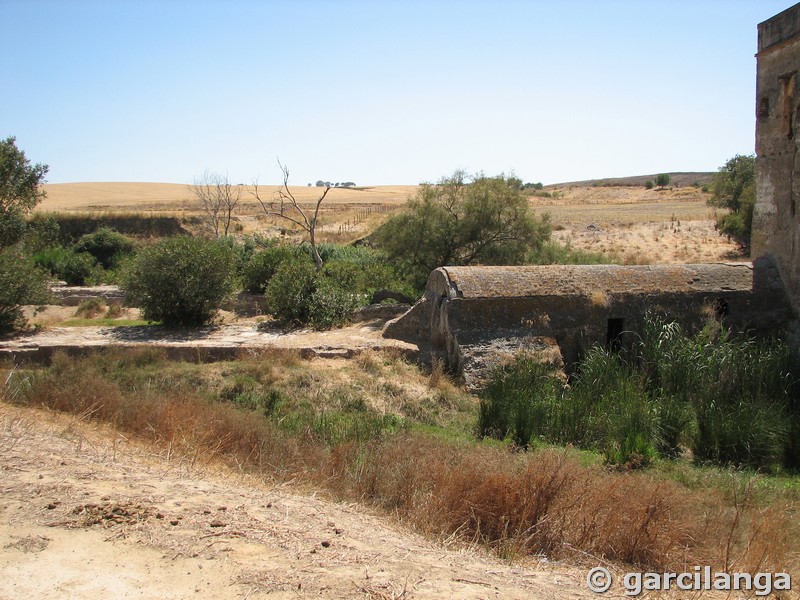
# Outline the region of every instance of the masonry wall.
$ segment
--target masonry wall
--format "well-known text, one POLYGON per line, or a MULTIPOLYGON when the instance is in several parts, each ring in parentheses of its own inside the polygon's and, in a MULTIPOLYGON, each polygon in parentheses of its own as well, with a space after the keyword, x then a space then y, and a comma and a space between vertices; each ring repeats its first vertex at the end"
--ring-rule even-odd
POLYGON ((772 332, 786 324, 793 316, 778 270, 773 262, 765 258, 752 263, 690 265, 619 266, 615 265, 496 267, 446 267, 435 270, 429 278, 425 298, 404 316, 386 325, 383 335, 417 343, 428 348, 432 356, 443 359, 450 371, 460 375, 466 371, 483 369, 493 353, 504 353, 528 346, 546 351, 550 357, 554 350, 568 370, 594 344, 606 345, 613 342, 625 345, 633 342, 648 312, 679 322, 688 330, 698 328, 711 316, 717 316, 732 328, 759 333, 772 332))
POLYGON ((800 66, 800 3, 758 25, 756 124, 756 203, 754 213, 752 245, 752 258, 772 255, 777 263, 796 312, 800 306, 800 151, 800 89, 798 85, 798 70, 800 66))

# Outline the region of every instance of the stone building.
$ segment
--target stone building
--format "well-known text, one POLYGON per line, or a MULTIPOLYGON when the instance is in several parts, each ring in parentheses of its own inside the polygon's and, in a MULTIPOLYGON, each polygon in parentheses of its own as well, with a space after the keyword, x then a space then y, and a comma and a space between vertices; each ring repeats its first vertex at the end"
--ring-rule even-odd
POLYGON ((648 312, 681 322, 689 330, 699 327, 710 317, 722 319, 732 328, 767 334, 791 320, 792 314, 777 268, 768 258, 755 262, 685 265, 622 266, 618 265, 566 265, 503 267, 445 267, 437 269, 430 276, 424 298, 405 314, 386 324, 383 335, 419 344, 434 358, 440 358, 451 372, 465 376, 468 385, 475 388, 489 367, 521 349, 537 353, 545 360, 568 369, 594 344, 623 347, 634 341, 643 319, 648 312))
POLYGON ((539 354, 543 359, 570 368, 593 343, 615 348, 633 342, 648 311, 663 316, 693 330, 711 315, 735 329, 759 333, 788 330, 795 346, 800 346, 800 331, 795 316, 800 305, 800 164, 800 91, 796 91, 800 58, 800 3, 758 25, 756 136, 756 196, 752 242, 753 262, 695 265, 607 266, 442 267, 431 274, 423 300, 384 328, 384 336, 416 343, 434 359, 442 359, 452 373, 464 376, 468 385, 475 388, 491 365, 523 348, 539 354))
POLYGON ((800 155, 800 134, 797 130, 800 125, 800 91, 798 87, 798 70, 800 66, 800 3, 758 25, 756 124, 756 203, 754 211, 752 250, 752 257, 772 256, 777 263, 795 310, 800 306, 800 155))

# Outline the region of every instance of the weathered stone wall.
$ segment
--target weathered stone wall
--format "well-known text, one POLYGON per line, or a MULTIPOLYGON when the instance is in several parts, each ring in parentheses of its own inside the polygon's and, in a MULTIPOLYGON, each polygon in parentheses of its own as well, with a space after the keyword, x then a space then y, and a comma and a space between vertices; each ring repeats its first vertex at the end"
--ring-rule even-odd
POLYGON ((777 263, 795 309, 800 308, 800 209, 800 131, 800 91, 798 87, 798 70, 800 66, 800 3, 758 25, 756 124, 756 201, 753 224, 752 253, 753 258, 769 255, 773 256, 777 263))
POLYGON ((651 312, 679 322, 689 330, 699 327, 711 316, 715 314, 733 328, 762 333, 780 329, 793 315, 778 271, 773 261, 763 259, 755 263, 735 263, 692 265, 628 266, 613 265, 496 267, 446 267, 435 270, 429 278, 425 298, 404 316, 388 324, 383 335, 416 342, 429 348, 432 358, 441 357, 452 372, 480 378, 480 371, 491 363, 494 350, 502 355, 526 348, 543 354, 550 363, 563 362, 569 369, 591 345, 626 344, 632 343, 645 315, 651 312))

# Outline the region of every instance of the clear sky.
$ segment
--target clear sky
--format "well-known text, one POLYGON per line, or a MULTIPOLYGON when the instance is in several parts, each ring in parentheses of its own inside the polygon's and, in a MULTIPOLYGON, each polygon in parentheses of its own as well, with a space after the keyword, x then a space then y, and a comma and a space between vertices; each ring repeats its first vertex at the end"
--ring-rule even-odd
POLYGON ((320 179, 369 185, 408 184, 436 180, 459 169, 491 175, 513 172, 523 180, 544 183, 676 171, 714 171, 733 155, 753 153, 757 24, 793 5, 789 0, 592 0, 427 0, 229 0, 213 2, 182 0, 0 0, 0 139, 13 135, 30 160, 50 164, 49 182, 96 181, 146 181, 190 183, 207 169, 227 174, 233 182, 274 184, 280 180, 276 157, 289 166, 292 184, 303 185, 320 179))

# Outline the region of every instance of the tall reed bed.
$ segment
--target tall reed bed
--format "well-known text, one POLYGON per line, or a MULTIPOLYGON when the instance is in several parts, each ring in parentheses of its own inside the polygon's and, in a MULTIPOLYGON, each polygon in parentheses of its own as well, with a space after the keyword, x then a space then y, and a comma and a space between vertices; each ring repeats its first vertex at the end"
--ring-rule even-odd
POLYGON ((603 452, 609 463, 649 464, 656 456, 671 458, 690 452, 695 461, 763 468, 800 467, 797 437, 800 421, 795 380, 791 373, 788 346, 775 340, 760 341, 744 336, 735 336, 714 322, 692 337, 684 333, 678 325, 650 316, 646 320, 638 342, 625 356, 596 347, 588 351, 570 385, 563 385, 547 368, 524 356, 497 371, 483 394, 479 423, 480 435, 500 438, 511 437, 516 444, 525 447, 539 443, 570 444, 603 452))

